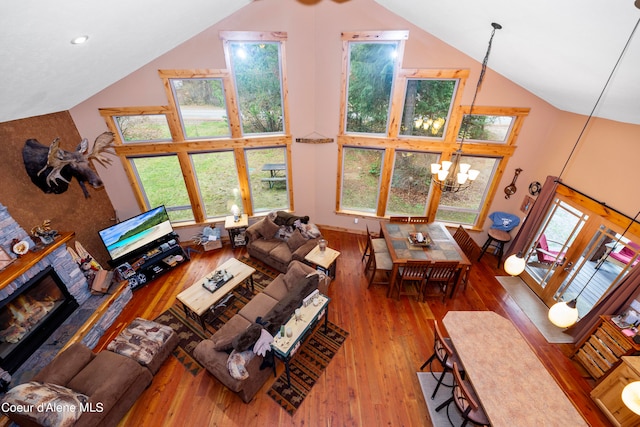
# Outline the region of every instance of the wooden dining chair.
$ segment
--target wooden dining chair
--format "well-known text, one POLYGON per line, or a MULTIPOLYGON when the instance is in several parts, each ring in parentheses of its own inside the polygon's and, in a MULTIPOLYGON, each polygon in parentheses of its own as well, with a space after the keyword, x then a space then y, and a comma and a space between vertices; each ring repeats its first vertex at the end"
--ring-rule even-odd
POLYGON ((452 370, 454 379, 452 397, 437 407, 436 411, 446 408, 447 417, 453 426, 449 413, 449 407, 453 402, 464 420, 460 427, 465 427, 469 421, 475 425, 482 426, 490 426, 490 423, 484 410, 480 405, 477 397, 471 385, 463 379, 459 367, 458 362, 454 362, 452 370))
POLYGON ((415 260, 410 260, 399 267, 397 276, 395 282, 395 287, 397 291, 398 298, 403 295, 414 296, 419 301, 423 301, 422 292, 427 273, 432 264, 431 261, 415 260))
POLYGON ((444 302, 446 297, 447 291, 453 283, 456 278, 457 273, 459 269, 459 262, 455 261, 437 261, 432 263, 423 286, 422 295, 423 301, 428 296, 427 293, 430 287, 436 287, 442 295, 443 301, 444 302))
POLYGON ((389 218, 390 222, 394 222, 407 223, 409 222, 409 217, 403 216, 392 216, 389 218))
POLYGON ((438 321, 434 319, 434 352, 420 368, 421 372, 428 364, 431 375, 437 380, 437 384, 431 396, 433 400, 440 386, 443 385, 446 387, 453 387, 454 383, 448 384, 443 381, 446 373, 453 371, 453 364, 459 361, 457 353, 455 351, 450 338, 444 336, 440 328, 438 321), (434 372, 433 363, 437 360, 441 368, 434 372), (436 372, 440 374, 437 378, 436 376, 436 372))
POLYGON ((427 217, 409 217, 408 223, 428 223, 430 222, 427 217))
MULTIPOLYGON (((456 242, 465 255, 470 260, 474 260, 477 256, 480 250, 479 246, 475 242, 461 224, 456 230, 453 237, 456 242)), ((460 284, 465 291, 468 284, 470 272, 472 266, 470 265, 462 267, 461 272, 460 284)))
POLYGON ((393 262, 385 244, 384 251, 377 251, 372 237, 368 232, 367 237, 369 241, 369 255, 365 269, 365 273, 371 269, 371 275, 369 279, 368 286, 369 287, 373 284, 381 284, 390 285, 390 274, 393 268, 393 262), (380 274, 384 275, 385 279, 376 281, 376 276, 380 276, 380 274))
POLYGON ((372 252, 388 252, 386 241, 382 238, 370 232, 367 224, 366 229, 367 236, 371 236, 371 239, 367 237, 365 246, 361 260, 362 262, 371 255, 372 252))

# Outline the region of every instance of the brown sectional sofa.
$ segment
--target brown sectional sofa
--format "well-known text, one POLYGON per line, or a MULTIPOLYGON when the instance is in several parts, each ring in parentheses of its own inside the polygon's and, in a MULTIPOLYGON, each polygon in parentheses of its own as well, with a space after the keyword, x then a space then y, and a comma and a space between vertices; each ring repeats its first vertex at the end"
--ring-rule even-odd
MULTIPOLYGON (((31 381, 41 383, 53 384, 66 387, 74 392, 86 395, 90 399, 85 403, 94 410, 84 411, 73 425, 77 427, 82 426, 116 426, 142 393, 152 381, 153 376, 149 370, 130 358, 108 351, 102 351, 96 354, 83 344, 77 342, 60 354, 40 372, 33 377, 31 381)), ((21 426, 36 426, 45 425, 49 422, 43 423, 20 411, 6 413, 11 420, 21 426)))
POLYGON ((305 256, 317 245, 318 240, 322 237, 317 227, 311 223, 303 223, 299 221, 291 221, 292 218, 300 218, 284 212, 278 211, 270 214, 247 228, 246 233, 248 237, 247 250, 250 256, 258 259, 281 272, 285 273, 291 260, 304 261, 305 256))
POLYGON ((211 337, 200 342, 194 351, 194 356, 210 373, 247 403, 252 399, 273 372, 272 368, 263 366, 264 357, 256 355, 244 366, 249 375, 246 379, 236 379, 230 374, 228 366, 229 355, 234 348, 239 351, 252 347, 250 331, 256 329, 256 320, 264 321, 263 327, 272 335, 288 320, 295 309, 301 305, 303 299, 316 288, 325 295, 327 291, 326 281, 319 279, 318 272, 311 267, 298 261, 292 261, 286 270, 286 274, 282 273, 271 282, 263 291, 252 298, 245 306, 211 337), (239 350, 240 345, 245 348, 239 350))

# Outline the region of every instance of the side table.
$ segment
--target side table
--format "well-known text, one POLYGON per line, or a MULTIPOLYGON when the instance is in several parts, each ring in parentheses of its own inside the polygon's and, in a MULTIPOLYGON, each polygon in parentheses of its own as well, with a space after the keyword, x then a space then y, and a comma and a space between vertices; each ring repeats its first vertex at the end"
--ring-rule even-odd
POLYGON ((230 239, 232 249, 234 249, 238 246, 246 246, 247 240, 245 232, 248 227, 248 214, 242 214, 238 221, 234 221, 234 216, 227 216, 225 219, 225 229, 228 231, 230 239))
POLYGON ((317 270, 322 272, 333 279, 335 279, 336 265, 336 260, 341 253, 326 246, 325 251, 320 251, 319 245, 316 245, 305 257, 305 261, 317 270))

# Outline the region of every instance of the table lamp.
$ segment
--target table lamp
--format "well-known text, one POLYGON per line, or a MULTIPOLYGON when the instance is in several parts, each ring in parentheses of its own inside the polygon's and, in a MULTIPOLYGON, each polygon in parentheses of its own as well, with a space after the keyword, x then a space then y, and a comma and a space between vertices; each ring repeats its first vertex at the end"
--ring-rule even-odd
POLYGON ((238 206, 239 205, 233 204, 231 207, 231 212, 234 218, 234 222, 238 222, 239 220, 240 210, 238 206))

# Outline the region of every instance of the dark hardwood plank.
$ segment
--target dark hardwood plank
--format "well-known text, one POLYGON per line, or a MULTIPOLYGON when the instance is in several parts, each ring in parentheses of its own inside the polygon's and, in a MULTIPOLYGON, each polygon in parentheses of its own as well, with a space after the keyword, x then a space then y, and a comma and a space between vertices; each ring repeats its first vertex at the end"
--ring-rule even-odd
MULTIPOLYGON (((190 425, 263 425, 296 426, 304 425, 379 426, 399 426, 430 425, 428 413, 415 373, 433 351, 432 319, 440 319, 450 310, 492 310, 510 319, 519 329, 537 355, 590 425, 609 425, 608 421, 588 396, 594 381, 582 377, 581 372, 568 357, 572 350, 572 345, 549 344, 493 277, 505 273, 495 268, 495 258, 488 254, 472 267, 469 285, 443 304, 440 298, 432 298, 423 303, 405 297, 398 300, 386 298, 386 286, 375 285, 368 289, 361 256, 365 240, 364 235, 328 230, 322 231, 330 246, 340 251, 336 279, 330 286, 329 295, 332 299, 329 314, 331 320, 350 332, 350 336, 294 416, 290 416, 266 394, 273 380, 268 381, 251 403, 245 404, 206 371, 192 377, 173 356, 168 359, 155 377, 151 386, 145 391, 119 425, 127 426, 190 425)), ((97 350, 101 348, 136 316, 153 319, 173 303, 177 294, 228 258, 247 256, 244 247, 233 250, 226 244, 222 249, 193 255, 192 261, 184 264, 149 285, 134 292, 133 300, 99 343, 97 350)), ((278 363, 278 375, 284 370, 278 363)))

